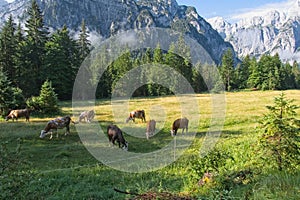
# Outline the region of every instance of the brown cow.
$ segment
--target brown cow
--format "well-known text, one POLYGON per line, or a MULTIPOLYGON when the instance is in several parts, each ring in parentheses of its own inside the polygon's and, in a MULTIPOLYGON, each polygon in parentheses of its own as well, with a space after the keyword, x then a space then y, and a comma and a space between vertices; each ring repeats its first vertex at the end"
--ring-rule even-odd
POLYGON ((50 130, 55 130, 57 138, 58 138, 58 133, 57 129, 62 129, 66 127, 66 131, 65 135, 69 134, 70 132, 70 127, 69 127, 71 122, 75 124, 77 124, 73 121, 72 121, 71 117, 67 116, 63 117, 57 118, 56 119, 48 121, 48 122, 45 128, 41 131, 40 138, 44 138, 46 135, 51 134, 50 139, 52 139, 53 135, 52 131, 50 130))
POLYGON ((79 122, 82 122, 80 121, 84 120, 89 123, 94 119, 95 114, 94 110, 88 110, 90 111, 85 111, 80 114, 79 118, 79 122))
POLYGON ((177 130, 180 128, 182 128, 182 133, 184 133, 184 129, 186 129, 186 134, 188 131, 188 127, 189 121, 185 116, 184 118, 180 118, 175 120, 172 125, 171 134, 173 136, 177 134, 177 130))
POLYGON ((7 120, 12 119, 14 121, 15 118, 17 122, 18 118, 23 117, 24 117, 27 119, 25 120, 29 122, 30 114, 31 110, 26 108, 26 109, 15 110, 11 110, 9 114, 5 117, 6 121, 9 121, 7 120))
POLYGON ((156 121, 155 120, 151 120, 147 122, 146 135, 147 139, 149 139, 149 135, 151 138, 155 132, 156 121))
POLYGON ((129 116, 126 120, 126 124, 127 123, 131 120, 134 122, 135 122, 135 118, 139 118, 143 121, 141 122, 146 122, 145 115, 145 111, 143 110, 136 110, 131 112, 130 112, 129 116))
POLYGON ((121 143, 122 145, 122 149, 127 151, 128 149, 128 144, 124 138, 122 132, 122 130, 118 127, 115 125, 109 125, 107 128, 107 133, 109 140, 110 143, 111 141, 113 145, 115 145, 115 141, 117 141, 119 146, 120 149, 121 147, 121 143))

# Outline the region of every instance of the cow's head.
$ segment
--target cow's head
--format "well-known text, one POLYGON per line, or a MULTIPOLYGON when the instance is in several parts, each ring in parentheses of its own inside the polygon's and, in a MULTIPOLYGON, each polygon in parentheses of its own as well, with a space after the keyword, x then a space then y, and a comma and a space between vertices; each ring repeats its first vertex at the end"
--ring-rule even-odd
POLYGON ((5 119, 7 122, 11 117, 10 116, 6 116, 5 119))
POLYGON ((172 129, 171 131, 170 129, 171 136, 173 136, 175 132, 176 131, 172 129))
POLYGON ((40 138, 44 138, 47 134, 48 133, 44 130, 41 130, 40 138))
POLYGON ((128 142, 125 142, 125 145, 123 145, 122 149, 126 151, 128 151, 128 142))
POLYGON ((133 118, 129 117, 126 119, 126 123, 127 123, 133 118))

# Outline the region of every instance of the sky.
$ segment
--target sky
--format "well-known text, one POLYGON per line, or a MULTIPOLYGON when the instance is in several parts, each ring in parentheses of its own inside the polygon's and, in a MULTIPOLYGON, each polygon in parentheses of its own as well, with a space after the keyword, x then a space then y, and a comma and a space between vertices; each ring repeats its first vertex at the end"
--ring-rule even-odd
POLYGON ((213 17, 220 16, 228 20, 237 20, 244 17, 249 16, 257 15, 261 12, 268 10, 276 9, 283 10, 296 9, 299 14, 300 8, 298 5, 299 0, 201 0, 177 0, 179 5, 188 5, 192 6, 196 8, 199 15, 207 19, 213 17))

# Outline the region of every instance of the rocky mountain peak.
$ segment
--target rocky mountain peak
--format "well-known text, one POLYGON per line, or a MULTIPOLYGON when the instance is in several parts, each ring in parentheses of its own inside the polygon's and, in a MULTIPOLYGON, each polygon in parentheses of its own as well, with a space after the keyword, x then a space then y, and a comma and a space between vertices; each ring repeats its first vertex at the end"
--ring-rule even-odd
POLYGON ((9 2, 7 2, 4 0, 0 0, 0 6, 2 6, 8 3, 9 2))
MULTIPOLYGON (((118 32, 133 29, 138 29, 148 27, 171 28, 188 34, 204 47, 216 64, 220 64, 224 50, 232 47, 229 43, 225 42, 219 34, 197 13, 195 8, 182 5, 178 5, 177 0, 83 0, 79 1, 75 0, 36 0, 43 12, 45 25, 54 30, 61 28, 65 25, 75 33, 79 31, 81 23, 83 19, 91 35, 96 35, 102 38, 107 38, 118 32)), ((31 0, 18 0, 10 4, 0 7, 0 26, 11 13, 16 21, 24 22, 26 18, 25 11, 30 5, 31 0)))
POLYGON ((299 15, 294 15, 292 10, 300 10, 297 7, 284 12, 277 10, 272 10, 262 14, 242 19, 235 23, 231 24, 220 18, 213 18, 208 20, 211 24, 213 28, 217 30, 224 39, 232 44, 239 57, 244 57, 248 55, 254 56, 258 58, 265 53, 273 55, 278 53, 283 61, 291 61, 295 60, 300 62, 300 19, 299 15))

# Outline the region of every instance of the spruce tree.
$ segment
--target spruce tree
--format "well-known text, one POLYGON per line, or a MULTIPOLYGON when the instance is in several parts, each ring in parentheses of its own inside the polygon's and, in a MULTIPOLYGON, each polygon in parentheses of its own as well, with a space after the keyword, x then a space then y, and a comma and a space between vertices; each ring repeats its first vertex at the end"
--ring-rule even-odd
POLYGON ((300 165, 300 120, 295 118, 297 114, 295 110, 300 107, 292 103, 295 100, 288 100, 283 93, 279 96, 274 98, 274 106, 266 106, 269 111, 261 120, 259 130, 262 134, 260 139, 261 149, 264 153, 264 158, 277 166, 279 171, 286 169, 294 169, 300 165))
MULTIPOLYGON (((27 71, 25 67, 27 66, 27 61, 26 63, 27 56, 26 52, 27 52, 24 33, 20 23, 19 23, 17 27, 16 33, 15 35, 16 47, 14 61, 15 65, 14 70, 15 68, 15 83, 17 87, 24 88, 23 86, 25 86, 24 83, 27 79, 26 74, 27 71)), ((25 92, 24 90, 24 95, 27 96, 28 96, 32 93, 29 91, 25 92)))
POLYGON ((12 86, 11 82, 6 75, 2 68, 0 66, 0 115, 4 115, 8 113, 6 112, 10 109, 20 108, 24 103, 24 99, 22 93, 22 91, 18 88, 12 86))
POLYGON ((243 59, 241 64, 237 65, 237 67, 235 71, 236 75, 236 83, 235 83, 237 88, 241 89, 245 89, 247 86, 247 81, 249 78, 249 73, 251 62, 251 60, 249 55, 248 55, 243 59))
POLYGON ((253 89, 259 89, 260 79, 260 71, 259 73, 257 62, 255 58, 253 57, 251 60, 249 70, 249 77, 247 81, 247 87, 253 89))
POLYGON ((228 49, 224 54, 222 57, 222 62, 220 72, 225 86, 225 90, 229 91, 231 90, 234 83, 234 65, 233 54, 231 50, 232 49, 228 49))
POLYGON ((292 72, 295 78, 295 87, 296 89, 300 89, 300 69, 299 64, 295 61, 294 60, 292 68, 292 72))
POLYGON ((70 37, 69 32, 65 25, 62 29, 58 30, 51 36, 50 40, 46 43, 45 48, 45 52, 46 52, 44 61, 43 70, 43 77, 46 79, 51 80, 53 85, 57 90, 58 98, 61 99, 67 100, 71 99, 73 86, 76 75, 79 67, 78 56, 78 50, 77 45, 75 40, 70 37))
POLYGON ((292 66, 287 62, 283 67, 283 69, 282 73, 284 73, 285 78, 282 83, 282 87, 285 89, 292 89, 296 88, 296 86, 295 75, 294 75, 292 66))
POLYGON ((78 41, 79 52, 80 62, 81 62, 87 57, 90 52, 90 48, 91 44, 89 40, 88 41, 89 34, 88 36, 88 31, 86 27, 85 22, 86 21, 82 20, 80 33, 78 41))
POLYGON ((154 50, 153 57, 153 62, 156 63, 164 64, 164 58, 163 53, 161 49, 159 42, 154 50))
POLYGON ((39 87, 43 82, 41 74, 41 70, 42 68, 45 50, 45 44, 48 38, 47 37, 48 33, 47 29, 44 24, 43 20, 43 16, 41 11, 38 5, 36 0, 32 0, 31 6, 28 11, 29 17, 25 24, 26 40, 26 46, 24 50, 26 51, 26 64, 23 69, 24 73, 23 77, 27 77, 25 81, 24 90, 29 91, 35 96, 38 92, 39 87))
POLYGON ((59 111, 57 95, 55 92, 54 87, 53 89, 51 81, 46 80, 43 84, 41 88, 39 97, 38 97, 40 105, 41 108, 43 113, 55 113, 59 111))
POLYGON ((16 32, 15 24, 13 21, 12 15, 10 15, 8 19, 5 23, 2 29, 2 31, 0 35, 0 65, 5 72, 6 72, 8 77, 15 82, 15 72, 14 65, 15 67, 14 58, 16 50, 15 30, 16 32))

